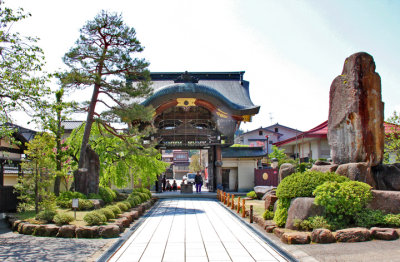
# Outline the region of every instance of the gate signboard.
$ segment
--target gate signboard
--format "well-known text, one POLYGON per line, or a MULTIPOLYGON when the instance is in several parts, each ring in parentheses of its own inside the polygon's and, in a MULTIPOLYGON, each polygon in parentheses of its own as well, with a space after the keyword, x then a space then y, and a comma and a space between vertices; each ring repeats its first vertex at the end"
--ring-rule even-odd
POLYGON ((274 169, 270 168, 271 169, 254 169, 254 178, 255 186, 277 186, 278 184, 278 169, 274 169))

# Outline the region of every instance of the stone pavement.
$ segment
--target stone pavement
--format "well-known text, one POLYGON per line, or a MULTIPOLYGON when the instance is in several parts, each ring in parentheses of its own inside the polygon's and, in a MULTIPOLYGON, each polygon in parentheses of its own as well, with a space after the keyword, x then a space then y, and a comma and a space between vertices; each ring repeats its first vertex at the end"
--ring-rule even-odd
POLYGON ((28 235, 23 235, 11 232, 8 228, 4 220, 0 219, 0 261, 81 261, 85 261, 89 260, 91 256, 104 247, 115 241, 117 239, 71 239, 40 237, 36 237, 28 235))
POLYGON ((208 199, 166 199, 160 201, 149 216, 127 240, 111 258, 110 261, 138 261, 142 262, 149 261, 183 261, 187 262, 194 261, 237 261, 241 262, 250 261, 287 261, 280 254, 273 249, 216 201, 208 199))

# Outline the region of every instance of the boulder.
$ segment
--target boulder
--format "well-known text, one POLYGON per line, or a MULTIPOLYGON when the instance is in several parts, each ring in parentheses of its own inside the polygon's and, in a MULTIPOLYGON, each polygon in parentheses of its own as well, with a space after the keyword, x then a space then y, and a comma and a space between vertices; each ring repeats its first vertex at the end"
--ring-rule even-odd
POLYGON ((336 164, 322 165, 318 165, 314 164, 310 170, 313 171, 317 171, 325 173, 328 172, 335 172, 338 167, 338 165, 336 164))
POLYGON ((376 188, 376 184, 372 174, 371 169, 368 164, 368 163, 364 162, 361 162, 357 163, 350 163, 339 165, 335 173, 345 176, 349 178, 350 180, 363 182, 368 184, 374 188, 376 188))
POLYGON ((20 220, 16 220, 12 223, 11 230, 14 231, 18 231, 19 224, 20 224, 24 221, 20 220))
POLYGON ((273 233, 273 230, 278 227, 274 221, 272 220, 266 220, 264 223, 264 230, 265 228, 266 232, 271 233, 273 233))
POLYGON ((332 165, 332 163, 328 161, 319 160, 315 160, 317 161, 313 164, 319 166, 325 166, 332 165))
POLYGON ((279 238, 281 238, 284 233, 288 233, 295 232, 294 230, 283 228, 281 228, 277 227, 273 229, 273 233, 279 238))
POLYGON ((372 167, 379 164, 383 161, 384 143, 384 104, 381 97, 381 80, 379 75, 375 71, 375 63, 372 56, 364 52, 360 52, 352 55, 346 59, 343 69, 342 74, 336 77, 333 81, 330 88, 329 115, 328 122, 328 141, 331 148, 331 156, 334 164, 339 164, 363 162, 368 162, 372 167))
POLYGON ((76 228, 76 226, 74 225, 65 225, 61 226, 58 232, 57 237, 68 238, 75 238, 76 236, 76 232, 75 234, 76 228))
POLYGON ((28 222, 22 221, 18 223, 17 227, 17 231, 21 234, 22 234, 22 231, 24 224, 28 224, 28 222))
POLYGON ((311 241, 317 243, 325 244, 326 243, 331 243, 336 242, 336 240, 334 236, 330 230, 328 229, 320 228, 318 229, 314 229, 312 232, 311 237, 311 241))
POLYGON ((276 187, 272 187, 272 188, 266 191, 266 192, 261 199, 264 200, 265 200, 265 198, 269 195, 276 195, 276 189, 277 189, 276 187))
POLYGON ((270 186, 256 186, 255 185, 254 190, 257 195, 258 199, 260 199, 269 191, 274 188, 276 187, 270 186))
POLYGON ((398 191, 390 191, 376 190, 372 190, 372 194, 373 198, 371 201, 367 206, 369 208, 375 210, 380 210, 384 212, 385 213, 391 213, 396 214, 400 213, 400 192, 398 191))
POLYGON ((400 191, 400 163, 394 163, 396 164, 391 164, 385 165, 383 164, 372 167, 372 172, 374 179, 376 183, 376 189, 381 190, 387 190, 400 191))
POLYGON ((300 220, 304 220, 310 217, 319 215, 323 215, 324 210, 322 206, 317 206, 319 205, 314 204, 314 198, 306 197, 297 197, 299 198, 292 199, 291 204, 288 211, 288 218, 287 218, 285 227, 291 229, 297 229, 294 225, 294 220, 298 219, 300 220))
POLYGON ((50 237, 55 237, 58 233, 60 227, 59 227, 55 225, 38 225, 40 226, 36 227, 34 233, 33 231, 33 235, 37 236, 50 237))
POLYGON ((336 235, 335 237, 338 242, 358 242, 369 241, 371 238, 371 234, 369 230, 365 228, 346 228, 348 229, 344 229, 336 231, 336 235))
POLYGON ((93 227, 87 226, 83 226, 85 227, 77 227, 75 231, 77 238, 98 238, 99 236, 99 227, 97 226, 91 226, 93 227))
POLYGON ((128 225, 129 227, 129 224, 133 222, 134 219, 131 213, 130 215, 130 212, 126 212, 124 213, 119 215, 120 218, 125 218, 127 219, 129 223, 128 225))
POLYGON ((280 166, 279 173, 279 183, 286 177, 296 172, 295 166, 289 163, 284 163, 280 166))
POLYGON ((108 225, 104 226, 100 226, 99 229, 99 233, 100 237, 105 238, 110 238, 119 237, 120 231, 120 230, 119 226, 115 225, 108 225))
POLYGON ((130 221, 127 217, 122 217, 118 219, 117 218, 116 222, 121 222, 121 223, 123 226, 125 228, 129 227, 131 222, 130 221))
POLYGON ((311 240, 310 235, 310 233, 306 232, 286 232, 288 233, 284 233, 281 237, 281 241, 287 244, 309 244, 311 240))
POLYGON ((99 209, 103 207, 104 205, 105 207, 105 203, 104 200, 100 199, 89 199, 93 204, 94 205, 94 209, 99 209))
POLYGON ((265 206, 265 210, 268 210, 272 205, 273 207, 275 203, 278 199, 276 195, 269 194, 265 196, 265 200, 263 201, 265 201, 264 206, 265 206))
POLYGON ((372 237, 376 239, 383 240, 395 240, 399 238, 399 234, 398 233, 395 229, 391 228, 384 228, 374 227, 370 229, 372 237))
POLYGON ((39 225, 26 223, 27 224, 23 224, 21 229, 21 233, 25 235, 32 235, 35 230, 39 225))

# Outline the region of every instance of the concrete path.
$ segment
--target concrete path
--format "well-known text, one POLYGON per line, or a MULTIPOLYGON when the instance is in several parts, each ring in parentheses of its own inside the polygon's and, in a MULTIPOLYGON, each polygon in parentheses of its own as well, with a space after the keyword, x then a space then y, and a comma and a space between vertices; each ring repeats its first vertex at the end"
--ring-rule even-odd
POLYGON ((166 199, 159 201, 153 212, 110 259, 110 261, 138 261, 142 262, 149 261, 172 261, 176 262, 181 261, 187 262, 194 261, 236 261, 240 262, 251 261, 287 261, 273 249, 216 201, 208 199, 166 199))

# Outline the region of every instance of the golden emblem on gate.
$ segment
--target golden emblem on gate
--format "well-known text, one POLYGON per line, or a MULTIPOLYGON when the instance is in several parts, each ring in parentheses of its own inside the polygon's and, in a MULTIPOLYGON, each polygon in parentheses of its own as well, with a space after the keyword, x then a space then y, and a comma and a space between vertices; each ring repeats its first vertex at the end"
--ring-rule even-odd
POLYGON ((268 174, 267 173, 263 173, 263 178, 264 180, 268 180, 268 174))
POLYGON ((177 105, 175 106, 182 107, 186 107, 197 106, 195 105, 196 99, 197 98, 177 98, 176 101, 177 101, 177 105))

